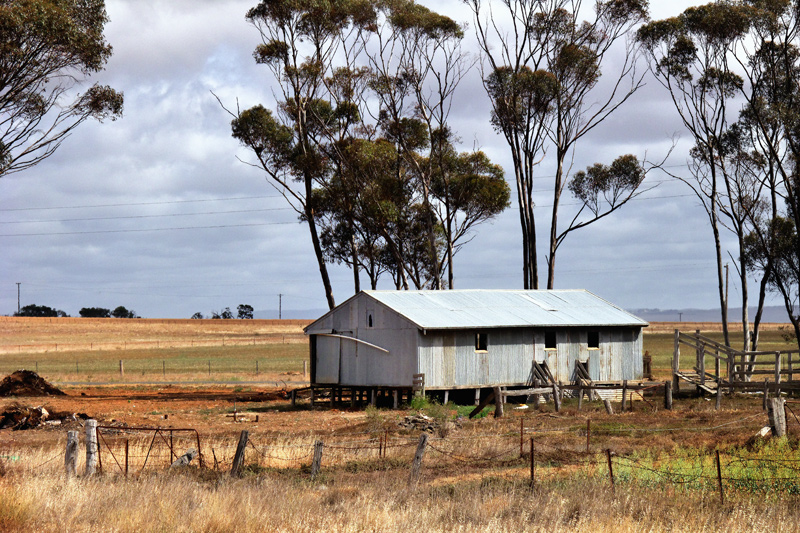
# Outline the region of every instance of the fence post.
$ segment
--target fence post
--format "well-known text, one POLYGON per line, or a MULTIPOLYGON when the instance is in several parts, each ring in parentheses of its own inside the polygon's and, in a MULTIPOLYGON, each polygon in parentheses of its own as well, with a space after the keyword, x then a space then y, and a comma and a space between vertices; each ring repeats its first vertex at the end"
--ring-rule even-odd
POLYGON ((524 455, 524 418, 520 418, 520 457, 522 458, 524 455))
POLYGON ((763 392, 762 409, 765 411, 769 410, 768 409, 768 381, 766 377, 764 380, 764 388, 763 392))
POLYGON ((419 479, 421 463, 424 454, 428 443, 428 434, 424 431, 420 436, 419 442, 415 454, 409 479, 409 485, 416 485, 419 479))
POLYGON ((123 360, 119 360, 119 373, 120 377, 124 377, 124 369, 123 360))
POLYGON ((85 476, 90 476, 95 474, 96 470, 98 451, 97 433, 96 432, 97 424, 96 420, 91 419, 86 421, 85 426, 85 439, 86 455, 85 476))
POLYGON ((721 470, 720 455, 719 450, 716 450, 716 457, 717 475, 719 488, 720 498, 720 503, 724 505, 724 495, 722 481, 721 470))
POLYGON ((722 389, 721 385, 718 380, 717 385, 716 393, 715 406, 715 410, 719 411, 721 407, 721 403, 722 389))
POLYGON ((67 439, 65 455, 65 469, 67 478, 75 477, 77 472, 78 446, 79 446, 78 437, 78 431, 67 431, 67 439))
POLYGON ((590 449, 590 445, 591 423, 591 419, 587 419, 586 440, 586 450, 587 454, 589 453, 590 449))
POLYGON ((609 476, 612 491, 612 495, 615 495, 615 486, 613 473, 613 469, 611 457, 611 449, 606 449, 607 462, 608 466, 609 476))
POLYGON ((530 438, 530 480, 531 486, 533 489, 535 482, 535 449, 534 438, 532 435, 530 438))
POLYGON ((500 387, 494 387, 495 412, 494 413, 495 418, 502 418, 504 414, 503 398, 502 391, 500 387))
POLYGON ((614 414, 613 408, 609 399, 603 399, 603 403, 606 410, 607 414, 612 415, 614 414))
POLYGON ((672 409, 672 399, 673 401, 672 392, 672 381, 665 381, 664 385, 665 389, 665 393, 664 404, 665 409, 670 410, 672 409))
POLYGON ((242 430, 240 436, 230 473, 231 477, 237 477, 240 475, 240 471, 244 458, 245 451, 248 439, 249 433, 247 430, 242 430))
POLYGON ((324 446, 323 441, 319 440, 315 441, 314 448, 313 459, 311 469, 311 479, 313 479, 317 476, 319 472, 321 467, 321 463, 323 448, 324 446))
POLYGON ((786 435, 786 428, 785 401, 781 398, 772 398, 769 403, 768 416, 773 437, 782 437, 786 435))

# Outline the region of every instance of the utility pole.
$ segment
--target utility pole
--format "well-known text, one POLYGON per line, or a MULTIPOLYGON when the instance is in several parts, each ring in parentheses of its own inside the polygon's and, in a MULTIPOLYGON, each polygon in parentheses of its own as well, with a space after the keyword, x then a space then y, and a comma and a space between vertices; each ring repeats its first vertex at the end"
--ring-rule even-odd
POLYGON ((18 291, 18 309, 17 313, 19 314, 21 312, 20 301, 20 288, 21 282, 16 282, 18 291))
POLYGON ((282 319, 282 294, 279 294, 279 320, 282 319))
POLYGON ((679 315, 679 322, 682 322, 682 314, 684 313, 680 312, 678 313, 679 315))

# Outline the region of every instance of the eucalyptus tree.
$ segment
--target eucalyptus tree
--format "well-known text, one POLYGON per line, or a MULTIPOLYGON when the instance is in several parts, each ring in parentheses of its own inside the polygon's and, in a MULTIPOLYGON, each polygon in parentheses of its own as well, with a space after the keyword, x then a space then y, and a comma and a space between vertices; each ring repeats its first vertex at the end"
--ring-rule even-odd
POLYGON ((327 131, 324 125, 346 112, 333 107, 327 97, 325 78, 349 34, 364 31, 374 20, 374 11, 368 2, 341 0, 318 2, 314 0, 264 0, 247 12, 246 19, 259 31, 262 41, 253 54, 256 62, 267 67, 272 75, 279 99, 275 113, 260 105, 243 111, 236 111, 232 124, 233 136, 251 150, 272 184, 298 213, 308 226, 329 309, 335 306, 332 287, 317 228, 316 213, 310 200, 314 187, 324 182, 331 171, 330 162, 319 146, 327 131))
POLYGON ((797 229, 800 225, 800 195, 797 164, 800 159, 800 96, 797 91, 800 84, 800 3, 796 0, 751 0, 744 3, 751 14, 750 34, 740 40, 735 58, 749 85, 749 90, 743 93, 746 103, 739 121, 749 134, 753 148, 764 161, 761 182, 768 190, 766 207, 753 216, 753 229, 749 237, 752 265, 763 273, 760 300, 766 287, 781 296, 794 328, 794 334, 800 347, 800 246, 797 237, 797 229))
POLYGON ((498 165, 492 163, 486 154, 480 151, 458 153, 450 143, 443 143, 434 155, 438 160, 433 167, 430 191, 436 202, 432 205, 443 233, 445 251, 440 260, 440 270, 447 269, 447 289, 454 289, 454 256, 468 240, 474 226, 492 219, 508 207, 510 198, 510 189, 504 177, 503 169, 498 165))
MULTIPOLYGON (((736 119, 735 100, 742 92, 744 80, 732 70, 729 63, 735 43, 750 31, 750 11, 744 6, 720 2, 687 9, 679 16, 650 23, 639 29, 638 36, 650 60, 650 69, 660 83, 666 88, 683 123, 694 141, 690 163, 691 179, 678 177, 691 188, 707 212, 713 235, 717 268, 718 291, 725 344, 729 344, 728 317, 720 229, 720 197, 729 179, 722 140, 731 125, 736 119)), ((745 322, 745 337, 749 333, 745 322)))
POLYGON ((551 148, 555 151, 555 174, 552 188, 553 200, 548 241, 548 263, 547 288, 553 288, 555 280, 556 251, 568 232, 560 232, 558 218, 561 200, 570 172, 567 162, 575 152, 577 143, 622 105, 641 86, 642 76, 636 69, 638 44, 630 38, 631 30, 647 19, 647 0, 612 0, 595 2, 592 20, 581 21, 582 0, 539 0, 531 2, 501 1, 503 9, 494 11, 492 5, 482 0, 465 0, 474 13, 478 40, 485 61, 484 85, 492 104, 492 123, 503 135, 510 148, 516 182, 523 242, 523 275, 525 289, 539 287, 536 222, 533 195, 534 170, 551 148), (623 48, 622 60, 608 76, 611 80, 602 92, 598 86, 609 52, 618 46, 623 48))
POLYGON ((380 4, 384 22, 374 36, 375 45, 367 53, 374 78, 371 87, 379 102, 375 118, 385 137, 396 144, 398 154, 407 170, 413 173, 419 187, 428 246, 428 262, 431 269, 431 284, 434 289, 442 288, 434 211, 431 203, 431 180, 436 166, 443 164, 443 153, 450 138, 443 132, 449 132, 448 118, 454 92, 469 67, 467 56, 461 49, 461 41, 464 35, 462 27, 452 19, 409 0, 392 0, 380 4))
POLYGON ((81 85, 95 73, 102 71, 112 52, 112 48, 106 41, 102 31, 108 19, 103 0, 5 0, 0 3, 0 126, 0 177, 30 168, 53 154, 72 131, 88 119, 115 119, 122 115, 123 95, 110 87, 96 84, 79 93, 81 85))

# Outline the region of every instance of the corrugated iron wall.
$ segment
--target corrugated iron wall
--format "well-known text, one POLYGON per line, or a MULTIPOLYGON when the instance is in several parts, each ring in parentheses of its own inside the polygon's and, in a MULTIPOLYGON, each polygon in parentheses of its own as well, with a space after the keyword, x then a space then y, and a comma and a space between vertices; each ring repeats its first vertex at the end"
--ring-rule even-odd
POLYGON ((420 338, 419 371, 425 374, 426 387, 449 388, 525 384, 530 383, 532 361, 546 362, 555 379, 565 382, 574 381, 575 361, 588 362, 590 375, 594 381, 620 381, 626 379, 640 379, 642 375, 642 345, 641 332, 633 328, 600 330, 600 346, 596 349, 589 349, 587 345, 587 329, 577 328, 556 329, 557 349, 545 349, 544 329, 515 328, 488 331, 488 349, 484 352, 475 350, 475 332, 461 331, 431 331, 420 338))

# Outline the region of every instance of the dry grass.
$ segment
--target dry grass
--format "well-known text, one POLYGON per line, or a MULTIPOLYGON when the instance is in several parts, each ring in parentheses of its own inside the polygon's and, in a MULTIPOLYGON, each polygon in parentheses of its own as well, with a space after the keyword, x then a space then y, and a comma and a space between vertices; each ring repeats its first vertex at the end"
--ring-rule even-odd
MULTIPOLYGON (((614 496, 603 479, 557 475, 531 489, 523 469, 498 468, 473 475, 425 477, 415 489, 407 486, 407 467, 390 467, 369 473, 352 474, 345 469, 331 470, 313 482, 301 471, 264 471, 235 480, 223 473, 196 470, 150 473, 137 478, 103 476, 65 481, 57 459, 38 468, 10 467, 0 482, 0 530, 7 531, 344 531, 406 532, 411 531, 687 531, 798 531, 797 497, 766 498, 762 495, 735 494, 722 506, 715 493, 619 484, 614 496)), ((42 451, 37 459, 48 461, 53 451, 42 451)))

